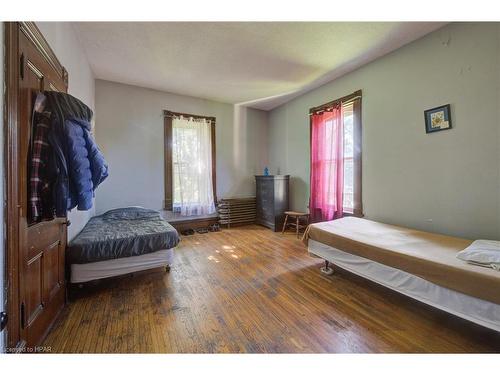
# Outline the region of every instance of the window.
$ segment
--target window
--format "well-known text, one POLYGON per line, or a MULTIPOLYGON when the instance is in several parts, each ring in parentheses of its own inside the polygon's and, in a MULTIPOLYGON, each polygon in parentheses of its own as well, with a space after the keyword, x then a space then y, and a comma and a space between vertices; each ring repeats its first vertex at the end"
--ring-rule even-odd
POLYGON ((345 97, 310 110, 311 122, 311 150, 310 213, 313 221, 327 221, 347 215, 362 216, 361 193, 361 90, 345 97))
POLYGON ((183 216, 189 216, 211 214, 215 212, 216 191, 215 160, 215 118, 165 111, 165 200, 164 205, 165 209, 180 213, 183 216))
POLYGON ((343 105, 343 128, 344 142, 343 153, 344 157, 343 190, 343 212, 353 214, 354 212, 354 157, 354 148, 353 109, 353 103, 351 102, 343 105))

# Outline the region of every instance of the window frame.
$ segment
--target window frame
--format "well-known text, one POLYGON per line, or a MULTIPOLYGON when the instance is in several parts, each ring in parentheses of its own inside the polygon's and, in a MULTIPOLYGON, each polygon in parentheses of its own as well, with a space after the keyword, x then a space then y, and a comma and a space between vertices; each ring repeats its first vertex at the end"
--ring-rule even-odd
MULTIPOLYGON (((328 110, 337 105, 343 105, 351 102, 353 105, 353 175, 354 182, 353 193, 353 213, 344 212, 343 216, 348 216, 363 217, 362 192, 362 90, 358 90, 353 93, 340 98, 309 109, 310 121, 310 149, 311 151, 312 135, 312 115, 318 113, 328 110)), ((310 158, 310 166, 312 160, 310 158)))
MULTIPOLYGON (((343 214, 344 212, 345 216, 354 214, 354 207, 347 207, 344 204, 343 210, 343 214), (352 212, 348 211, 346 211, 346 207, 347 208, 350 210, 352 209, 352 212)), ((353 174, 353 206, 355 206, 354 190, 357 182, 353 174)), ((345 161, 347 160, 351 160, 353 164, 353 173, 354 171, 354 157, 344 157, 344 167, 345 165, 345 161)), ((344 191, 345 193, 345 188, 344 191)))
POLYGON ((211 135, 212 175, 212 184, 214 200, 214 203, 217 204, 216 190, 216 141, 215 137, 216 117, 204 116, 163 110, 164 118, 164 195, 163 208, 168 211, 173 211, 173 158, 172 154, 173 148, 173 140, 172 121, 173 117, 191 117, 197 119, 205 119, 211 123, 211 135))
POLYGON ((352 100, 342 103, 343 112, 344 130, 344 194, 345 192, 345 166, 347 161, 350 161, 352 163, 353 173, 353 207, 345 207, 345 194, 344 197, 344 205, 343 210, 344 216, 352 216, 354 213, 354 204, 355 206, 354 198, 355 200, 354 193, 354 187, 357 181, 354 175, 354 167, 355 169, 354 160, 355 160, 354 155, 354 104, 352 100), (352 123, 353 129, 352 128, 353 135, 353 151, 352 156, 345 157, 345 133, 346 135, 345 128, 345 113, 344 109, 349 106, 351 107, 350 111, 352 118, 353 125, 352 123))

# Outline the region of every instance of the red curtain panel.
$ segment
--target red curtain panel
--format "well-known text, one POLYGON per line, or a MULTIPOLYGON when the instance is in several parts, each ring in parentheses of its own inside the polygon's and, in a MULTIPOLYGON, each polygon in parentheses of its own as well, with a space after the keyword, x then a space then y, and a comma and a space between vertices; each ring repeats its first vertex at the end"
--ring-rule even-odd
POLYGON ((343 213, 343 176, 344 169, 343 162, 343 129, 342 106, 338 105, 330 110, 317 114, 311 115, 311 149, 310 182, 310 211, 312 222, 327 221, 342 217, 343 213))

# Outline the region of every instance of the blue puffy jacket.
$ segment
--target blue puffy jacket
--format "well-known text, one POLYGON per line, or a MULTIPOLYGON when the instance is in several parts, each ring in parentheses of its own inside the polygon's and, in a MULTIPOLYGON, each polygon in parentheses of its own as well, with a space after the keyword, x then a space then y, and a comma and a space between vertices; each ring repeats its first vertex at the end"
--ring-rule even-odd
POLYGON ((51 112, 51 130, 49 134, 49 141, 54 149, 57 178, 54 183, 53 190, 56 213, 57 217, 66 217, 67 211, 76 207, 80 210, 89 210, 92 206, 95 188, 108 176, 108 167, 90 132, 91 128, 90 122, 93 114, 91 109, 78 99, 68 94, 51 91, 44 91, 47 101, 46 111, 51 112))
POLYGON ((89 122, 81 119, 72 119, 67 121, 65 126, 67 145, 67 160, 69 176, 70 192, 68 207, 69 211, 75 207, 79 210, 88 210, 92 208, 94 191, 97 187, 108 175, 108 168, 105 162, 102 154, 98 148, 90 132, 91 126, 89 122))

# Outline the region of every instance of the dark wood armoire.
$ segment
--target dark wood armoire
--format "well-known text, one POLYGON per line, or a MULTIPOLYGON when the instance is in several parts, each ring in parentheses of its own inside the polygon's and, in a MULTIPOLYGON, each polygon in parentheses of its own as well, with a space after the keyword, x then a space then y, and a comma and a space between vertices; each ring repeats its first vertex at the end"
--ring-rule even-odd
POLYGON ((7 230, 6 234, 7 254, 7 309, 8 313, 7 342, 10 351, 18 350, 23 351, 25 346, 31 348, 41 343, 65 303, 65 252, 67 233, 67 220, 62 218, 38 223, 31 223, 28 216, 29 150, 33 104, 37 92, 45 90, 68 91, 68 73, 61 64, 39 30, 33 22, 6 22, 5 27, 5 46, 6 120, 5 124, 6 186, 7 209, 6 214, 7 230))
POLYGON ((260 175, 255 176, 256 182, 256 223, 267 227, 275 231, 281 230, 284 220, 284 212, 288 210, 289 204, 289 175, 279 175, 267 176, 260 175))

